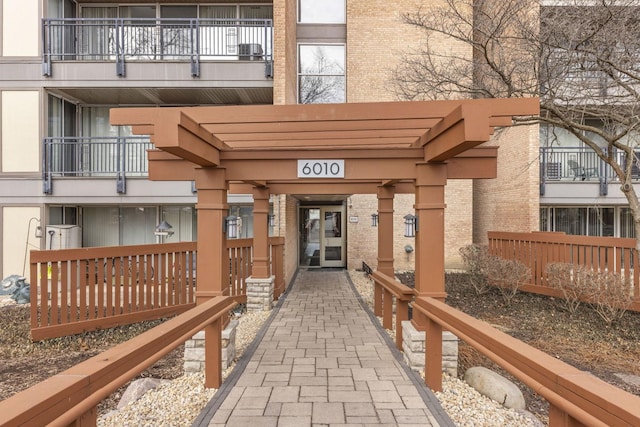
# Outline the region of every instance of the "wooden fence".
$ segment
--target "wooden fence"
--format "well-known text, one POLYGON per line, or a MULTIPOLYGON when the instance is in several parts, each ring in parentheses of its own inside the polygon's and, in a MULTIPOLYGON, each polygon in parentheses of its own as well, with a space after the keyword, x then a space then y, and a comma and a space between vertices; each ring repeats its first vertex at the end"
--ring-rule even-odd
MULTIPOLYGON (((31 287, 31 335, 33 340, 41 340, 170 316, 183 312, 195 305, 196 264, 197 242, 183 242, 166 244, 32 251, 30 261, 31 287)), ((227 240, 230 266, 228 295, 240 302, 246 302, 246 279, 252 273, 252 239, 227 240)), ((271 274, 276 277, 276 298, 285 290, 282 266, 284 238, 270 238, 271 256, 271 274)))
POLYGON ((635 248, 636 240, 627 238, 600 237, 567 235, 563 233, 550 232, 517 233, 507 232, 488 232, 489 252, 494 255, 507 259, 513 259, 521 262, 530 268, 532 273, 530 282, 520 288, 524 291, 560 297, 561 293, 548 284, 546 266, 551 263, 569 263, 583 266, 596 270, 614 272, 624 277, 626 282, 631 285, 634 301, 630 308, 635 311, 640 311, 640 268, 634 268, 639 261, 637 252, 635 248))

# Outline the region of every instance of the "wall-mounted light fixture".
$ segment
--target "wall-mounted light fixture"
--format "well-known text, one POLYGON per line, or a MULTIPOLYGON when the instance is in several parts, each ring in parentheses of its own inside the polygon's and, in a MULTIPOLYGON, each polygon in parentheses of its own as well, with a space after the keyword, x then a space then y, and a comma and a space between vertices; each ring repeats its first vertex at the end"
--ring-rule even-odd
POLYGON ((379 215, 376 213, 372 214, 371 215, 371 226, 373 227, 377 227, 379 218, 379 215))
POLYGON ((418 218, 411 214, 409 214, 405 216, 404 215, 405 232, 404 236, 407 237, 415 237, 416 233, 418 229, 418 218))
POLYGON ((224 231, 226 234, 227 239, 234 239, 238 237, 238 230, 239 218, 236 216, 229 216, 224 219, 224 231))
POLYGON ((165 220, 164 220, 156 226, 154 234, 157 236, 171 236, 175 233, 172 229, 173 227, 165 220))

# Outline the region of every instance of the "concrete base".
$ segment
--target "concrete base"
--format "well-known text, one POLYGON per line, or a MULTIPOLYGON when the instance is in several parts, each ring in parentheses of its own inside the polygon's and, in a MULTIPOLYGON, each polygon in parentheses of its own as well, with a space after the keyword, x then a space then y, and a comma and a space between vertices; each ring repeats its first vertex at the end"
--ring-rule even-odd
POLYGON ((256 278, 250 277, 246 279, 247 305, 247 312, 252 311, 269 311, 273 308, 274 302, 274 289, 275 275, 268 278, 256 278))
MULTIPOLYGON (((204 331, 200 331, 189 340, 185 341, 184 362, 184 369, 185 373, 203 372, 205 364, 205 336, 204 331)), ((235 344, 236 332, 239 320, 232 320, 222 332, 222 370, 227 369, 231 364, 235 358, 236 349, 235 344)))
MULTIPOLYGON (((425 344, 426 336, 425 332, 416 330, 411 321, 402 321, 403 341, 403 351, 404 359, 411 369, 415 371, 423 371, 425 367, 425 344)), ((443 355, 442 368, 444 372, 454 377, 457 377, 458 358, 458 338, 452 333, 444 330, 443 334, 442 351, 443 355)))

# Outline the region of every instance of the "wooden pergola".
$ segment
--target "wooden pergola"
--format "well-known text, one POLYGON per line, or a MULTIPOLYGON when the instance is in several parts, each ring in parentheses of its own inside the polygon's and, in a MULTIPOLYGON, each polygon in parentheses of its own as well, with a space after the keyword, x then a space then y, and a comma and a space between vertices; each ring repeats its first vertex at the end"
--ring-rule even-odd
MULTIPOLYGON (((225 248, 224 221, 227 214, 227 193, 254 194, 254 251, 252 279, 269 281, 268 232, 269 194, 339 195, 350 194, 377 194, 379 219, 378 234, 378 271, 394 277, 393 242, 393 202, 395 194, 415 193, 415 211, 419 226, 416 233, 415 289, 418 296, 444 298, 445 185, 449 179, 495 178, 497 173, 497 147, 481 146, 489 140, 496 127, 511 126, 514 116, 529 116, 539 113, 539 99, 500 99, 297 105, 120 108, 111 110, 111 124, 116 125, 131 125, 135 134, 149 134, 156 149, 149 152, 149 179, 195 181, 197 191, 198 231, 197 239, 198 259, 208 261, 197 263, 197 297, 200 302, 224 293, 223 285, 228 266, 225 248), (310 164, 325 165, 317 174, 311 169, 300 170, 310 164), (335 170, 326 166, 336 163, 335 170)), ((219 362, 219 351, 207 344, 207 364, 219 362)), ((214 334, 221 332, 213 326, 205 331, 205 341, 212 344, 214 334)), ((217 386, 222 379, 212 377, 207 367, 207 386, 217 386)), ((425 330, 426 320, 416 316, 413 320, 418 329, 425 330)))

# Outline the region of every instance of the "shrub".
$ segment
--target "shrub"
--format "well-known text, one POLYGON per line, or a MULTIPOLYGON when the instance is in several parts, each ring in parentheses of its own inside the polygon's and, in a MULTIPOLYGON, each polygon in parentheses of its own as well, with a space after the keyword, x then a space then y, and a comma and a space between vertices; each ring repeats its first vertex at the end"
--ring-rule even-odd
POLYGON ((591 305, 600 317, 609 325, 622 317, 629 308, 633 300, 632 288, 630 282, 618 273, 608 271, 592 272, 593 277, 591 290, 588 296, 591 305))
POLYGON ((487 272, 489 265, 491 256, 486 245, 481 245, 473 244, 460 248, 459 252, 466 267, 469 275, 470 283, 478 295, 485 293, 490 289, 487 279, 487 272))
POLYGON ((587 302, 606 323, 610 324, 621 318, 628 309, 633 301, 633 295, 631 285, 629 281, 617 273, 605 270, 599 271, 584 266, 565 263, 552 263, 547 266, 547 272, 550 286, 561 291, 563 297, 561 303, 570 313, 574 313, 583 301, 587 302))
POLYGON ((572 314, 576 312, 582 301, 586 299, 592 287, 591 280, 591 275, 587 272, 583 266, 579 266, 568 263, 549 263, 546 268, 548 283, 551 287, 560 291, 563 297, 559 300, 561 305, 572 314))
POLYGON ((489 266, 487 272, 487 278, 490 285, 495 287, 499 290, 504 301, 509 305, 513 298, 517 293, 522 283, 530 277, 531 273, 529 268, 522 263, 516 260, 503 259, 492 255, 489 260, 489 266))

